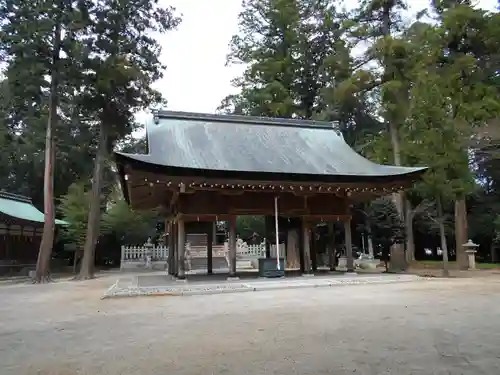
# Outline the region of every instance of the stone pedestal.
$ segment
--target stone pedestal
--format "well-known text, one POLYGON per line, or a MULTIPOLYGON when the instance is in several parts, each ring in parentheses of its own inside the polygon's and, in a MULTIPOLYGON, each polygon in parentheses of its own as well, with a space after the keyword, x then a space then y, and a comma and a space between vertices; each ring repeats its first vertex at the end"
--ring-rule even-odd
POLYGON ((466 252, 468 256, 468 269, 471 270, 476 270, 475 257, 476 250, 466 250, 466 252))
POLYGON ((347 262, 347 257, 345 256, 340 256, 338 260, 338 264, 336 268, 336 271, 341 271, 345 272, 348 271, 347 262))
POLYGON ((154 246, 151 241, 151 238, 148 238, 147 242, 143 245, 146 249, 145 257, 146 263, 146 267, 147 269, 151 269, 153 268, 152 261, 152 250, 154 246))
POLYGON ((146 267, 147 269, 151 269, 153 268, 152 261, 152 256, 150 255, 146 255, 146 267))

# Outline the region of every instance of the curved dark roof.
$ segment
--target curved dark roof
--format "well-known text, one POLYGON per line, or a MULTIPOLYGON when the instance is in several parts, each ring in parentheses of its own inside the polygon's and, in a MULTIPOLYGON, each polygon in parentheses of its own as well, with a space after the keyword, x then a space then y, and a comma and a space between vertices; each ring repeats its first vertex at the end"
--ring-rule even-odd
POLYGON ((117 152, 118 159, 133 161, 159 167, 172 167, 176 169, 185 169, 232 172, 250 172, 285 175, 362 177, 378 179, 382 177, 402 177, 424 171, 427 168, 411 168, 376 164, 356 153, 344 140, 341 134, 333 128, 332 124, 326 122, 261 118, 241 116, 211 115, 164 111, 157 114, 154 123, 148 124, 147 131, 150 154, 129 154, 117 152))

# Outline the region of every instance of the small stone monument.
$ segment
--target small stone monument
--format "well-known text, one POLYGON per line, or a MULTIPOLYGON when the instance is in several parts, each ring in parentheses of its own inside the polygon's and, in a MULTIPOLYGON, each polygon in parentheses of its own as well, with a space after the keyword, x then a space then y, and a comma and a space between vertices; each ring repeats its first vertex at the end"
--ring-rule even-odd
POLYGON ((479 245, 474 243, 469 238, 468 242, 462 245, 464 247, 465 251, 468 255, 468 262, 469 266, 468 269, 471 270, 476 270, 475 261, 475 254, 479 245))
POLYGON ((146 257, 146 268, 151 269, 152 269, 152 250, 154 246, 151 241, 151 240, 150 236, 144 245, 145 249, 146 247, 146 253, 145 251, 146 257))
POLYGON ((348 272, 347 263, 347 257, 344 255, 343 255, 338 258, 338 264, 336 268, 336 271, 348 272))

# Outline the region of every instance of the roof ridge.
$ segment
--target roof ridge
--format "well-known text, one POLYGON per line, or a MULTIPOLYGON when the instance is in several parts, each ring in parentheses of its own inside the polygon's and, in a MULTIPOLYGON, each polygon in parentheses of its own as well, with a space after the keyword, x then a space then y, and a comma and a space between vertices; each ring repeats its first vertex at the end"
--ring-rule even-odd
POLYGON ((249 125, 274 126, 286 126, 306 128, 332 129, 338 131, 338 126, 336 122, 332 122, 315 120, 298 119, 271 117, 248 116, 244 115, 222 114, 214 114, 190 112, 163 110, 153 111, 154 123, 158 125, 159 119, 173 119, 197 121, 225 122, 249 125))
POLYGON ((0 198, 3 198, 16 201, 32 204, 32 199, 29 197, 4 191, 5 190, 0 190, 0 198))

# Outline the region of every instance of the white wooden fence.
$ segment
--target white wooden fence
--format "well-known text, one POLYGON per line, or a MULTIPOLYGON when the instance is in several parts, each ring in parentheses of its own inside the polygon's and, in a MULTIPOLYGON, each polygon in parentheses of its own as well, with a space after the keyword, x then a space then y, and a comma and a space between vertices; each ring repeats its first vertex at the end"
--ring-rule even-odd
MULTIPOLYGON (((241 257, 256 258, 266 258, 266 244, 265 240, 259 244, 252 245, 248 245, 247 243, 240 239, 238 239, 236 249, 237 256, 241 257)), ((276 251, 276 245, 271 243, 270 250, 270 255, 273 259, 277 256, 276 251)), ((280 258, 284 258, 285 254, 285 246, 282 242, 279 247, 280 258)))
POLYGON ((169 250, 167 246, 158 246, 151 245, 147 246, 121 246, 121 260, 120 267, 122 270, 143 269, 148 269, 163 270, 166 268, 169 250), (149 255, 151 259, 147 259, 149 255))
MULTIPOLYGON (((151 254, 151 262, 154 269, 155 265, 161 267, 166 266, 169 249, 167 246, 142 246, 121 246, 121 269, 144 268, 147 264, 147 256, 151 254)), ((265 241, 259 244, 253 245, 249 245, 239 238, 236 243, 236 254, 239 259, 257 259, 266 257, 266 248, 265 241)), ((206 246, 191 246, 189 242, 186 245, 186 258, 203 258, 207 256, 207 250, 206 246)), ((229 252, 229 245, 227 241, 222 245, 213 245, 213 257, 224 257, 228 258, 229 252)), ((270 245, 270 257, 276 257, 276 244, 270 245)), ((284 244, 280 244, 280 258, 285 258, 285 248, 284 244)))
POLYGON ((145 246, 121 246, 121 261, 145 261, 149 251, 150 252, 152 261, 163 261, 167 260, 169 250, 167 246, 163 246, 158 246, 149 247, 145 246))

